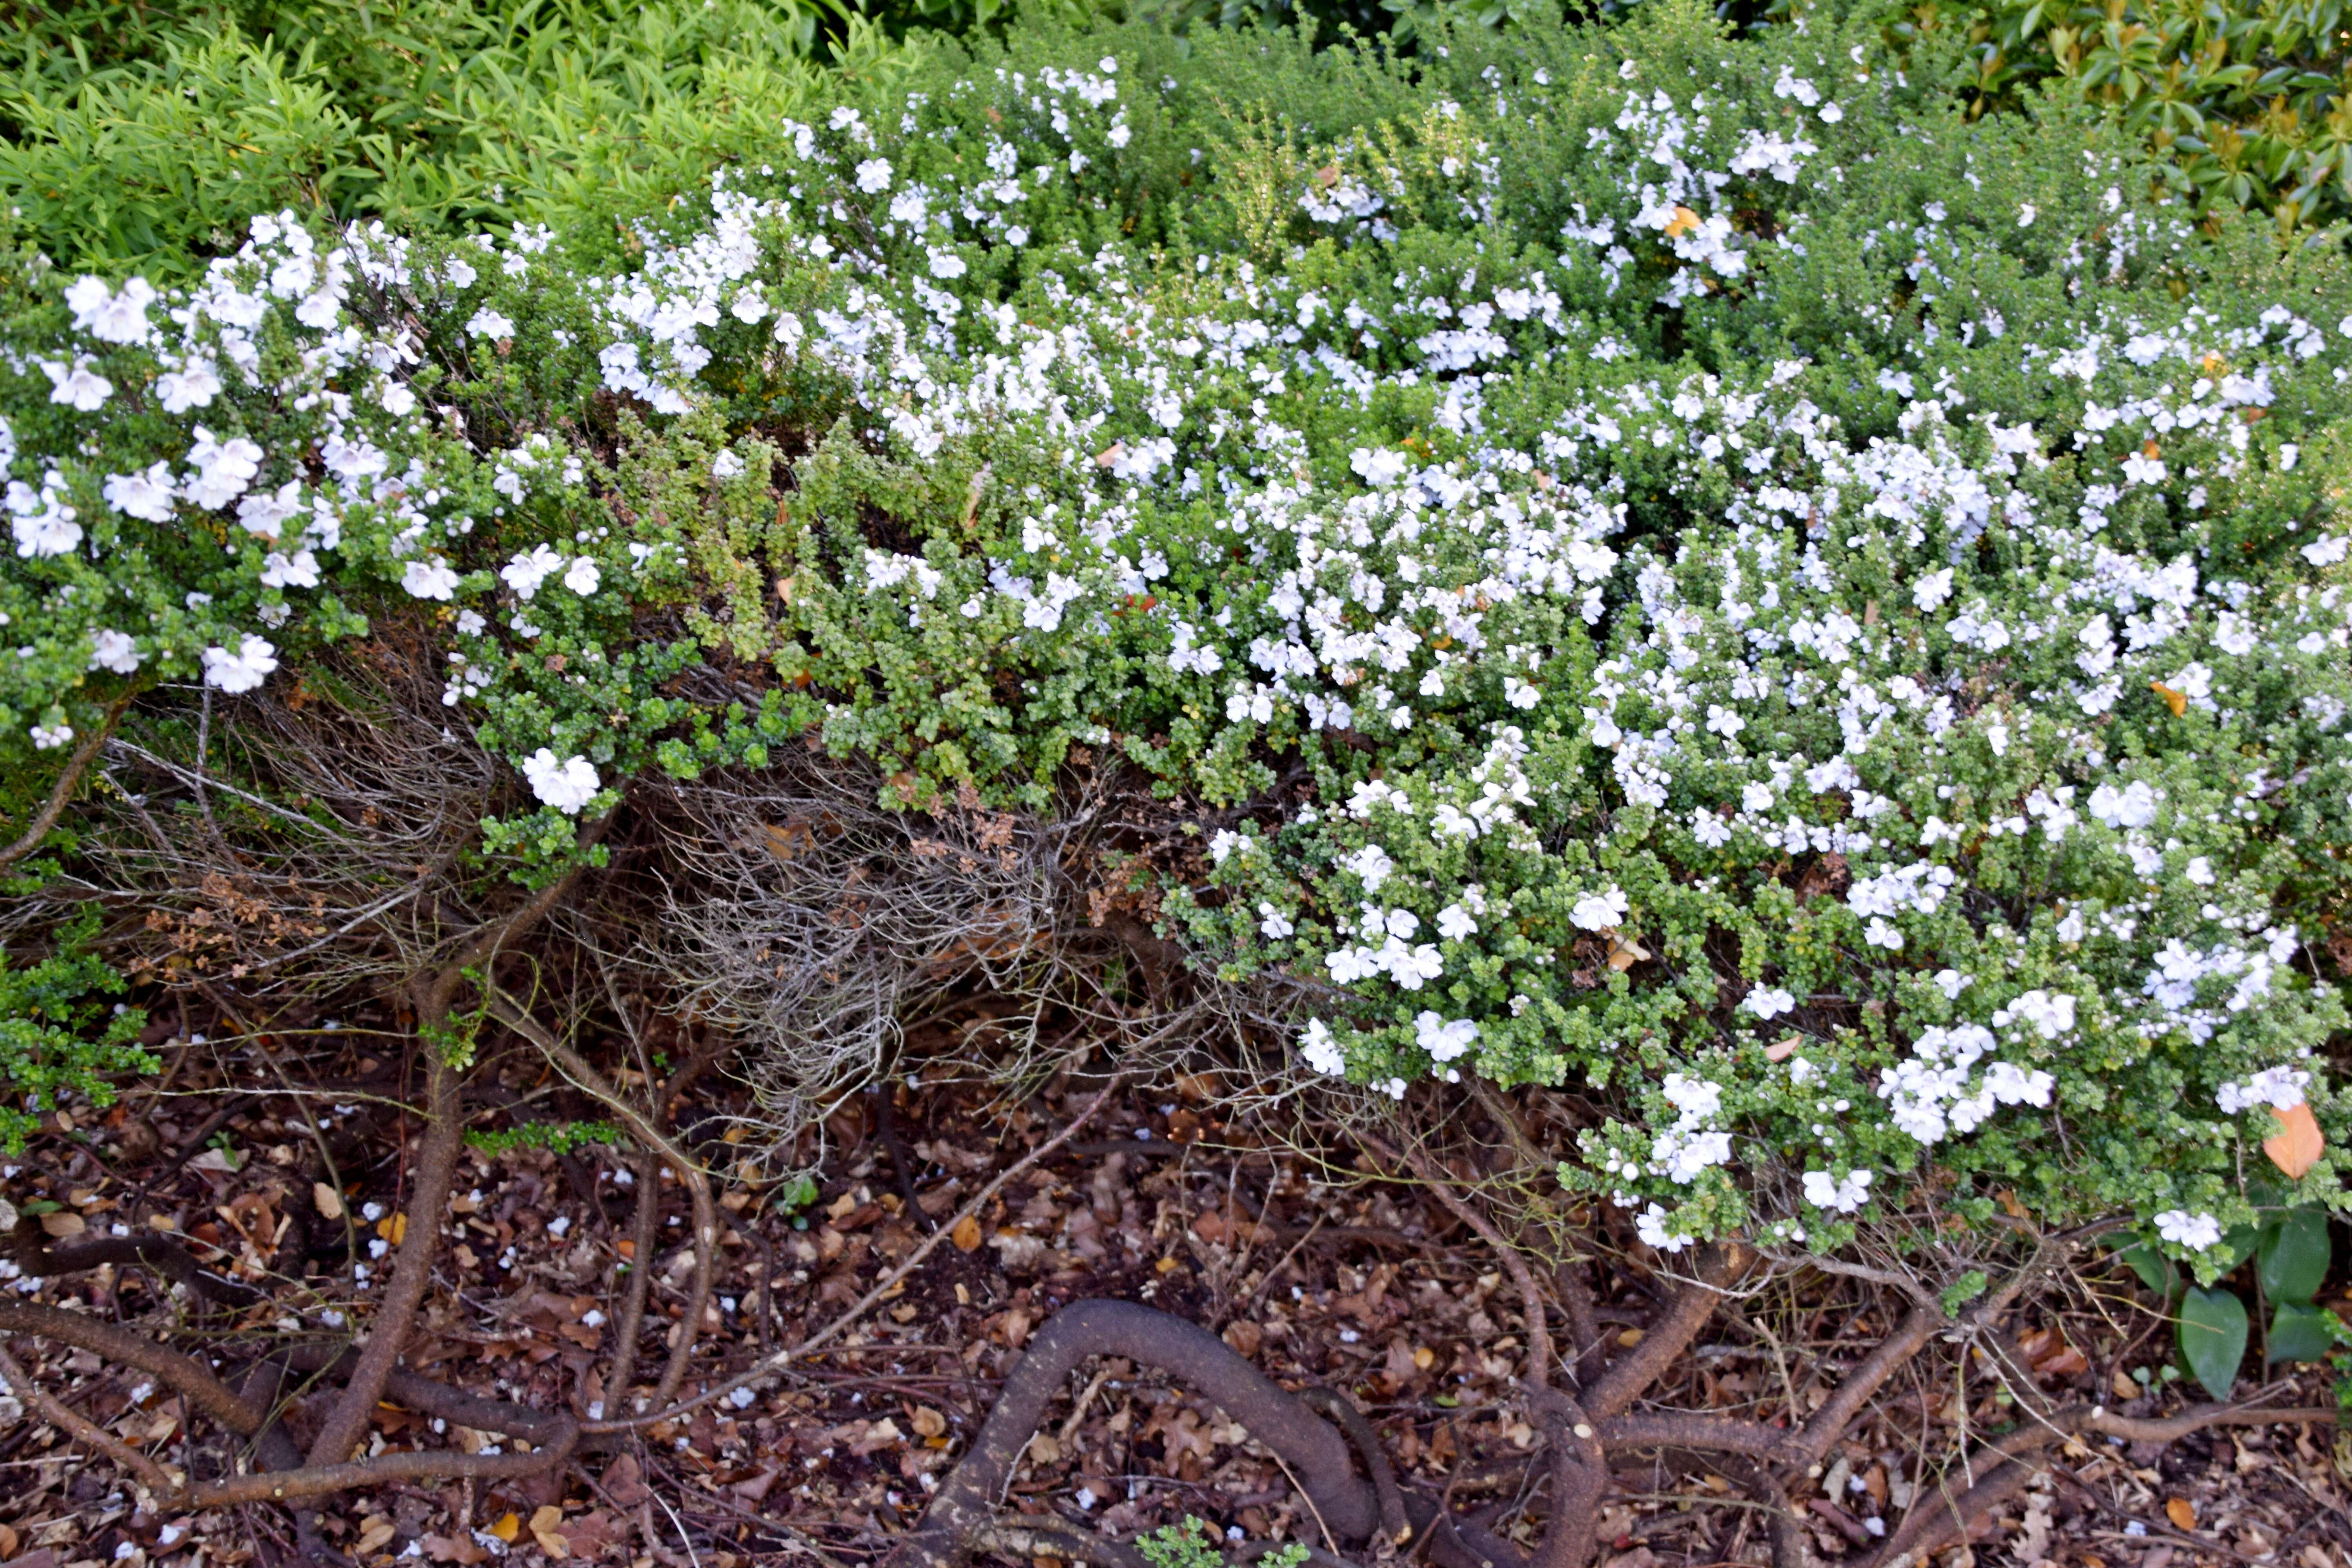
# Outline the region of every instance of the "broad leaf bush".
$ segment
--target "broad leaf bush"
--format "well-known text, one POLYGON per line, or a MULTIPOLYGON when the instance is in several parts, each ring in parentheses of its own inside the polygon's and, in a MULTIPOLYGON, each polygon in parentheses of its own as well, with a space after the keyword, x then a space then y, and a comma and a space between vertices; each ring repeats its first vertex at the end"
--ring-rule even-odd
POLYGON ((1208 973, 1285 972, 1320 996, 1297 1032, 1296 1070, 1403 1097, 1424 1080, 1576 1083, 1601 1113, 1559 1179, 1633 1209, 1656 1247, 1727 1233, 1827 1250, 1869 1222, 2134 1224, 2210 1279, 2261 1205, 2342 1201, 2334 1159, 2253 1185, 2277 1112, 2308 1103, 2336 1147, 2348 1129, 2334 1078, 2352 763, 2347 612, 2352 287, 2334 249, 2281 250, 2263 221, 2196 214, 2122 128, 2059 115, 1974 121, 1917 58, 1897 71, 1869 15, 1725 43, 1703 11, 1670 4, 1611 30, 1443 35, 1412 65, 1278 36, 1045 29, 876 85, 848 79, 614 260, 575 257, 544 231, 449 241, 266 218, 185 291, 19 265, 6 300, 4 729, 12 769, 43 769, 130 688, 234 695, 291 681, 330 643, 422 626, 446 662, 446 715, 515 767, 540 809, 485 825, 482 852, 542 879, 639 775, 761 767, 787 742, 876 765, 896 807, 970 796, 1050 816, 1073 769, 1136 769, 1190 816, 1198 853, 1162 916, 1208 973))
POLYGON ((2054 5, 2046 0, 1999 0, 1991 5, 1927 5, 1898 11, 1892 31, 1899 39, 1948 31, 1967 38, 1972 79, 1966 86, 1975 110, 2012 103, 2033 88, 2049 88, 2111 110, 2161 155, 2165 178, 2176 192, 2205 209, 2255 205, 2275 211, 2284 229, 2316 231, 2352 216, 2352 105, 2347 98, 2352 15, 2339 0, 2254 5, 2170 0, 2054 5))

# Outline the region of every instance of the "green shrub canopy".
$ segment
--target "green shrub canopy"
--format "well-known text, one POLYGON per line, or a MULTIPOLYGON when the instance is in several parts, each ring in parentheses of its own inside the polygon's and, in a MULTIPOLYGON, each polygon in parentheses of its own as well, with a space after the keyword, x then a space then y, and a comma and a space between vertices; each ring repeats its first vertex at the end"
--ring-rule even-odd
POLYGON ((2115 132, 2056 120, 1964 121, 1854 24, 1726 45, 1697 10, 1670 6, 1611 31, 1443 38, 1412 68, 1283 37, 1055 33, 829 104, 611 271, 573 263, 545 231, 449 245, 268 221, 185 294, 21 270, 3 389, 11 531, 0 605, 20 647, 0 673, 11 743, 62 749, 125 687, 199 681, 224 697, 292 679, 326 642, 423 625, 447 665, 447 721, 514 764, 537 805, 486 825, 486 848, 541 877, 643 771, 762 765, 788 740, 877 764, 892 803, 919 809, 959 790, 1048 813, 1066 768, 1139 768, 1193 813, 1199 853, 1163 915, 1212 973, 1286 972, 1318 996, 1297 1037, 1297 1068, 1403 1094, 1422 1079, 1580 1082, 1603 1113, 1560 1177, 1633 1208, 1654 1246, 1730 1232, 1829 1249, 1870 1216, 2137 1218, 2210 1273, 2257 1199, 2332 1195, 2333 1165, 2250 1185, 2278 1110, 2309 1103, 2336 1142, 2347 1130, 2319 1050, 2345 1016, 2316 964, 2346 897, 2347 467, 2352 290, 2333 254, 2280 255, 2259 228, 2197 229, 2115 132))

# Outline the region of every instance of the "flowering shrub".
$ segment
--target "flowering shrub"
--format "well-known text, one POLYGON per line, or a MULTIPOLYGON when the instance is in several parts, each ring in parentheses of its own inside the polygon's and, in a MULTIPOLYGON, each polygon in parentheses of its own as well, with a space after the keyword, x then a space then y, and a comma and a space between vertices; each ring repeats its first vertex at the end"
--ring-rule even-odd
POLYGON ((2329 1158, 2250 1187, 2252 1148, 2298 1106, 2342 1133, 2324 1048, 2346 1023, 2329 973, 2352 800, 2345 497, 2352 288, 2332 255, 2279 256, 2259 228, 2199 229, 2116 135, 2055 121, 1963 122, 1939 89, 1891 69, 1864 20, 1724 46, 1698 10, 1664 6, 1613 31, 1447 39, 1414 72, 1277 39, 1048 34, 796 121, 618 272, 571 260, 543 232, 446 245, 269 221, 184 295, 19 269, 6 342, 5 730, 24 765, 68 744, 125 683, 195 682, 226 695, 298 679, 306 651, 393 618, 428 624, 447 662, 446 716, 514 764, 539 810, 487 826, 489 850, 553 866, 636 773, 760 764, 787 738, 879 763, 893 804, 920 809, 960 789, 1048 813, 1066 767, 1129 765, 1195 812, 1201 866, 1164 908, 1203 966, 1235 978, 1271 966, 1328 988, 1297 1063, 1403 1096, 1418 1079, 1583 1082, 1608 1115, 1559 1167, 1563 1183, 1633 1206, 1654 1247, 1736 1231, 1830 1248, 1870 1216, 2026 1214, 2060 1225, 2127 1213, 2209 1276, 2259 1203, 2336 1198, 2329 1158))

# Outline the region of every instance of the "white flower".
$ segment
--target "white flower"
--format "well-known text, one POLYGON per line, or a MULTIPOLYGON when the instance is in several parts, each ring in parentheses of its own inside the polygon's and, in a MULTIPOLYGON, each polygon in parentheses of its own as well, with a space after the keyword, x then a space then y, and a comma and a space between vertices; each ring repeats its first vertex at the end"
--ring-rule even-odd
POLYGON ((2158 797, 2151 786, 2144 781, 2135 781, 2120 791, 2110 784, 2102 784, 2094 790, 2088 804, 2092 816, 2114 829, 2146 827, 2155 820, 2158 797))
POLYGON ((596 770, 584 756, 575 755, 560 761, 550 748, 542 747, 521 763, 521 770, 539 801, 567 815, 576 815, 597 793, 602 784, 596 770))
POLYGON ((1302 1053, 1310 1068, 1323 1074, 1336 1076, 1345 1072, 1345 1061, 1327 1025, 1320 1019, 1309 1020, 1302 1039, 1302 1053))
POLYGON ((742 458, 733 449, 723 449, 713 458, 711 470, 715 479, 724 481, 740 476, 745 471, 746 466, 742 458))
POLYGON ((1410 459, 1402 452, 1357 447, 1351 455, 1351 469, 1374 489, 1387 489, 1397 483, 1408 468, 1410 459))
POLYGON ((1416 1043, 1437 1063, 1450 1062, 1463 1056, 1477 1039, 1479 1031, 1475 1021, 1467 1019, 1446 1020, 1436 1011, 1423 1010, 1415 1018, 1416 1043))
POLYGON ((237 504, 237 516, 240 526, 247 531, 257 536, 276 540, 281 533, 284 524, 300 515, 302 509, 300 480, 289 480, 274 491, 265 490, 247 495, 237 504))
POLYGON ((582 556, 575 559, 565 572, 562 579, 564 585, 576 595, 585 597, 593 595, 600 588, 601 574, 599 563, 593 557, 582 556))
MULTIPOLYGON (((1635 1221, 1637 1234, 1642 1241, 1657 1250, 1670 1254, 1678 1253, 1691 1245, 1689 1238, 1673 1234, 1666 1229, 1667 1212, 1654 1201, 1635 1221)), ((1629 60, 1628 69, 1621 74, 1631 75, 1629 60)))
POLYGON ((1742 1008, 1767 1021, 1794 1010, 1796 1002, 1791 991, 1780 988, 1759 988, 1750 992, 1741 1004, 1742 1008))
POLYGON ((894 172, 891 163, 886 159, 877 157, 862 161, 857 165, 856 171, 856 185, 860 192, 867 194, 879 194, 888 190, 894 172))
POLYGON ((1621 888, 1612 884, 1604 891, 1581 895, 1571 909, 1570 919, 1580 929, 1597 931, 1616 927, 1623 921, 1630 909, 1629 900, 1621 888))
POLYGON ((443 558, 436 556, 406 563, 402 578, 402 586, 411 595, 419 598, 446 602, 451 600, 460 577, 443 558))
POLYGON ((235 651, 221 646, 209 647, 202 652, 205 683, 232 696, 258 688, 278 664, 274 645, 256 635, 247 634, 235 651))
POLYGON ((2352 552, 2352 535, 2332 534, 2302 548, 2301 554, 2314 565, 2323 567, 2336 564, 2343 561, 2348 552, 2352 552))
POLYGON ((1264 936, 1273 940, 1282 940, 1294 934, 1295 927, 1277 907, 1269 901, 1262 900, 1256 905, 1259 915, 1259 930, 1264 936))
POLYGON ((968 267, 964 259, 953 251, 931 247, 927 247, 929 271, 933 278, 945 280, 960 278, 966 274, 968 267))
POLYGON ((6 505, 13 515, 12 529, 19 558, 47 558, 61 555, 78 547, 84 535, 77 521, 77 510, 60 500, 50 484, 37 492, 21 481, 11 481, 6 495, 6 505))
POLYGON ((168 463, 159 461, 142 472, 127 475, 108 475, 100 489, 109 505, 125 515, 152 522, 167 522, 173 518, 175 491, 168 463))
POLYGON ((37 724, 30 727, 30 737, 37 751, 47 751, 61 747, 72 740, 74 732, 70 726, 62 725, 52 728, 37 724))
POLYGON ((140 668, 142 658, 132 637, 120 631, 101 629, 93 634, 93 650, 89 664, 91 669, 103 668, 122 676, 133 673, 140 668))
POLYGON ((186 500, 206 510, 223 507, 245 492, 257 474, 263 451, 256 443, 238 436, 221 442, 205 426, 196 426, 193 433, 195 439, 184 460, 196 472, 182 489, 186 500))
POLYGON ((1507 700, 1513 708, 1528 710, 1539 704, 1542 696, 1539 689, 1515 677, 1506 677, 1505 689, 1507 700))
POLYGON ((2175 1209, 2155 1215, 2154 1223, 2160 1237, 2191 1251, 2204 1251, 2220 1244, 2223 1237, 2218 1219, 2209 1214, 2175 1209))
POLYGON ((1915 584, 1913 594, 1914 603, 1921 611, 1932 613, 1949 598, 1953 590, 1954 570, 1948 567, 1924 576, 1915 584))
POLYGON ((91 369, 89 356, 79 356, 69 364, 62 362, 42 361, 39 365, 53 383, 50 402, 69 406, 82 412, 90 412, 101 407, 113 390, 112 384, 91 369))
POLYGON ((1355 872, 1361 880, 1366 893, 1376 892, 1394 868, 1393 861, 1379 845, 1367 845, 1342 860, 1343 867, 1355 872))
POLYGON ((64 300, 74 312, 76 328, 105 342, 122 344, 139 344, 147 342, 153 329, 145 315, 147 306, 157 298, 155 289, 142 278, 131 278, 118 294, 109 290, 101 279, 85 274, 64 292, 64 300))
POLYGON ((547 577, 562 570, 564 564, 562 557, 542 542, 528 552, 518 553, 499 571, 499 575, 522 601, 529 602, 547 577))
POLYGON ((1874 1172, 1863 1168, 1840 1180, 1825 1171, 1811 1171, 1804 1175, 1802 1184, 1806 1201, 1816 1208, 1848 1213, 1855 1212, 1866 1203, 1874 1172))
POLYGON ((486 306, 477 310, 466 324, 466 331, 472 335, 494 339, 510 339, 516 331, 515 323, 504 315, 486 306))
POLYGON ((1475 934, 1478 929, 1475 921, 1460 903, 1448 905, 1439 912, 1436 922, 1441 936, 1449 941, 1463 941, 1475 934))
POLYGON ((155 389, 165 413, 178 415, 194 408, 207 406, 224 386, 210 361, 200 357, 191 357, 177 370, 163 374, 156 379, 155 389))
POLYGON ((2025 203, 2021 205, 2018 217, 2018 226, 2024 227, 2032 226, 2038 215, 2038 210, 2034 204, 2025 203))

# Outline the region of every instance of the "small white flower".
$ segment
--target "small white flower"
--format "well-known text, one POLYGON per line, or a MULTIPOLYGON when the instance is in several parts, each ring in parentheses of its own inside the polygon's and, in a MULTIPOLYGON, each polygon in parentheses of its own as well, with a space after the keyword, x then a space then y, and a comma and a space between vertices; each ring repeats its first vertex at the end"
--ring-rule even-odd
MULTIPOLYGON (((1636 1217, 1636 1230, 1640 1239, 1656 1250, 1671 1254, 1681 1252, 1691 1244, 1689 1238, 1670 1233, 1665 1226, 1668 1213, 1655 1202, 1649 1204, 1645 1212, 1636 1217)), ((1631 75, 1629 60, 1628 69, 1624 74, 1631 75)))
POLYGON ((89 356, 79 356, 70 363, 46 361, 39 362, 41 368, 54 384, 50 401, 83 412, 92 412, 101 407, 113 390, 112 384, 92 370, 89 356))
POLYGON ((2222 1238, 2221 1229, 2217 1219, 2209 1214, 2175 1209, 2155 1215, 2154 1222, 2160 1237, 2192 1251, 2203 1251, 2219 1245, 2222 1238))
POLYGON ((1855 1212, 1866 1203, 1874 1172, 1862 1168, 1841 1179, 1825 1171, 1808 1172, 1803 1178, 1803 1189, 1806 1201, 1816 1208, 1844 1213, 1855 1212))
POLYGON ((886 159, 877 157, 862 161, 856 168, 856 184, 859 191, 867 194, 881 194, 889 188, 893 174, 892 164, 886 159))
POLYGON ((37 751, 47 751, 62 747, 72 740, 74 732, 70 726, 62 725, 52 728, 37 724, 30 727, 30 737, 37 751))
POLYGON ((413 560, 405 564, 401 584, 408 594, 418 598, 447 602, 453 598, 455 589, 459 580, 458 575, 443 558, 436 556, 421 560, 413 560))
POLYGON ((558 759, 551 749, 543 746, 521 763, 521 770, 538 800, 567 815, 576 815, 596 794, 602 785, 597 771, 583 755, 558 759))
POLYGON ((592 557, 583 556, 575 559, 565 572, 562 579, 564 585, 576 595, 585 597, 593 595, 602 584, 599 563, 592 557))
POLYGON ((715 479, 724 481, 740 476, 745 470, 746 465, 741 458, 732 449, 723 449, 713 458, 711 470, 715 479))
POLYGON ((102 279, 85 274, 64 292, 64 300, 74 312, 76 328, 105 342, 121 344, 137 344, 146 342, 153 331, 145 315, 147 306, 156 299, 156 291, 142 277, 129 279, 118 294, 108 289, 102 279))
POLYGON ((952 251, 932 247, 927 248, 929 271, 932 277, 944 280, 961 278, 968 272, 968 266, 963 258, 952 251))
POLYGON ((1322 1019, 1314 1019, 1309 1021, 1302 1037, 1302 1054, 1310 1068, 1326 1075, 1338 1076, 1345 1071, 1345 1061, 1329 1029, 1322 1019))
POLYGON ((510 339, 516 331, 515 323, 508 317, 486 306, 477 310, 466 324, 466 331, 471 335, 494 339, 510 339))
POLYGON ((1584 894, 1579 898, 1570 912, 1572 922, 1580 929, 1597 931, 1616 927, 1623 921, 1630 909, 1629 900, 1622 889, 1613 884, 1601 892, 1584 894))
POLYGON ((224 386, 210 361, 192 356, 178 369, 157 376, 155 389, 165 413, 175 415, 208 405, 224 386))
POLYGON ((168 522, 173 517, 176 492, 168 463, 158 461, 140 473, 107 476, 100 491, 110 506, 122 514, 151 522, 168 522))
POLYGON ((564 563, 562 558, 548 545, 541 543, 524 552, 517 553, 499 574, 521 600, 529 602, 547 577, 562 570, 564 563))
POLYGON ((257 689, 278 666, 275 645, 256 635, 244 635, 236 651, 218 645, 205 648, 202 656, 206 684, 228 694, 238 694, 257 689))
POLYGON ((134 673, 140 667, 142 659, 131 637, 120 631, 102 629, 93 633, 93 650, 89 665, 92 669, 103 668, 121 675, 134 673))

